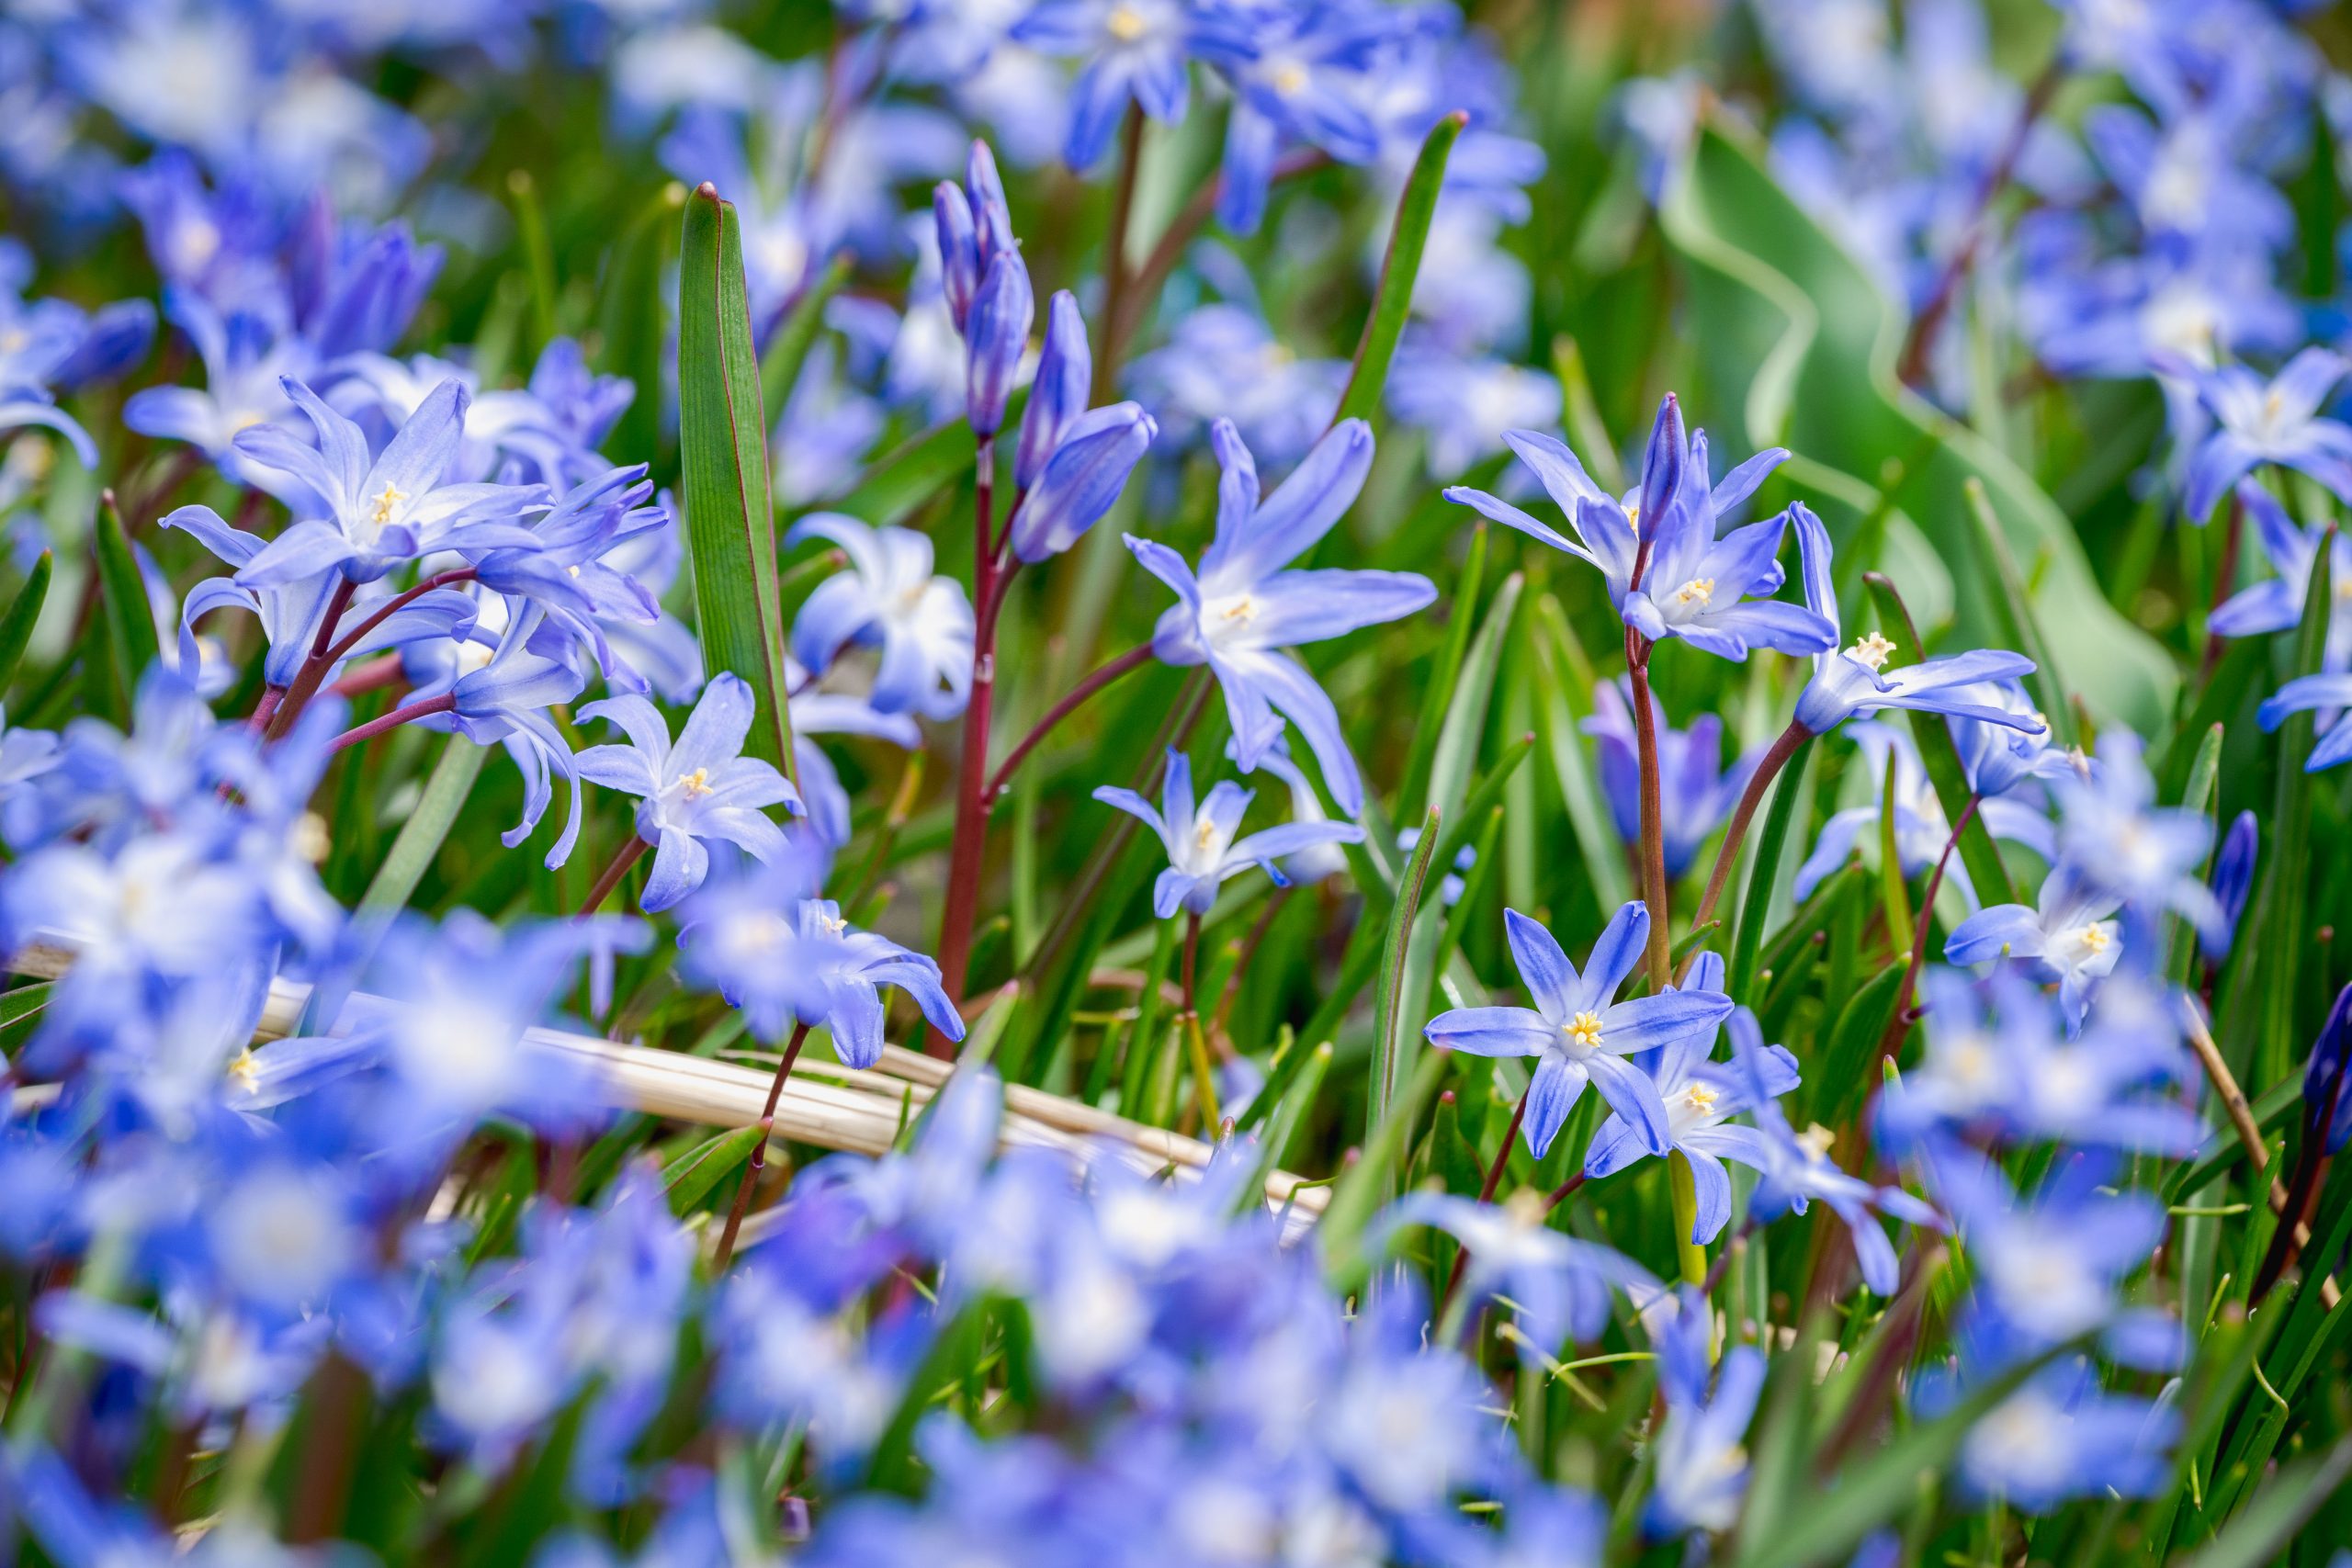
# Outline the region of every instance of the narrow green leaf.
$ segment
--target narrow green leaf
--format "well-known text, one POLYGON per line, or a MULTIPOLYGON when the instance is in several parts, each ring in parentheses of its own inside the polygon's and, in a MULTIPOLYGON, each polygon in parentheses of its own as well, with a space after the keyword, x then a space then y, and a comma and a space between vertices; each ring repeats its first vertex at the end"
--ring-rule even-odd
POLYGON ((1283 1164, 1317 1103, 1331 1064, 1334 1047, 1327 1041, 1311 1048, 1297 1047, 1304 1058, 1298 1072, 1280 1102, 1261 1140, 1257 1167, 1251 1181, 1240 1190, 1240 1201, 1246 1205, 1261 1202, 1265 1180, 1283 1164))
POLYGON ((461 734, 450 735, 415 807, 404 823, 358 904, 360 912, 389 912, 405 908, 453 828, 490 750, 461 734))
POLYGON ((1501 583, 1456 674, 1430 764, 1425 804, 1456 821, 1456 834, 1467 830, 1461 809, 1483 736, 1503 649, 1514 622, 1524 579, 1515 571, 1501 583))
POLYGON ((635 389, 632 400, 617 421, 605 448, 629 460, 652 460, 661 443, 663 366, 669 310, 663 287, 687 194, 685 186, 670 181, 625 229, 606 259, 599 293, 600 362, 608 372, 628 378, 635 389))
POLYGON ((1605 916, 1634 897, 1627 864, 1593 776, 1577 723, 1590 713, 1591 691, 1586 660, 1557 599, 1546 593, 1536 604, 1537 623, 1551 637, 1537 639, 1538 668, 1545 674, 1532 694, 1538 731, 1566 806, 1586 877, 1597 905, 1605 916), (1581 699, 1585 711, 1579 715, 1568 699, 1572 694, 1581 699))
POLYGON ((2209 1546, 2185 1561, 2181 1568, 2254 1568, 2276 1561, 2314 1513, 2352 1477, 2352 1438, 2340 1440, 2324 1458, 2285 1467, 2209 1546))
POLYGON ((0 615, 0 698, 4 698, 6 688, 28 647, 44 603, 52 574, 53 565, 51 554, 44 550, 35 561, 25 584, 4 615, 0 615))
POLYGON ((673 1214, 682 1218, 691 1213, 723 1179, 741 1166, 768 1134, 761 1126, 754 1124, 720 1133, 681 1155, 663 1167, 662 1180, 673 1214))
POLYGON ((1023 987, 1015 980, 1000 987, 980 1017, 972 1024, 960 1046, 955 1069, 923 1109, 901 1132, 896 1145, 901 1152, 912 1148, 941 1102, 964 1077, 984 1071, 1002 1039, 1019 1006, 1023 987))
POLYGON ((1340 1176, 1317 1230, 1317 1243, 1323 1247, 1328 1275, 1340 1283, 1361 1279, 1364 1263, 1357 1245, 1366 1224, 1385 1201, 1411 1145, 1411 1132, 1447 1069, 1449 1053, 1433 1049, 1422 1051, 1410 1078, 1365 1141, 1357 1162, 1340 1176))
POLYGON ((1978 558, 1994 582, 1993 606, 1996 618, 2015 650, 2032 660, 2037 669, 2028 680, 2040 696, 2041 710, 2052 729, 2054 743, 2070 749, 2079 742, 2071 699, 2061 683, 2054 660, 2032 607, 2029 589, 1982 479, 1973 475, 1965 483, 1966 512, 1972 525, 1970 537, 1978 558))
POLYGON ((1367 320, 1356 351, 1351 377, 1334 417, 1334 423, 1350 418, 1370 419, 1379 407, 1387 373, 1406 321, 1450 152, 1467 122, 1467 114, 1458 111, 1442 118, 1428 134, 1399 201, 1372 312, 1367 320))
POLYGON ((775 332, 760 363, 761 381, 764 407, 781 412, 796 385, 823 321, 825 307, 847 279, 850 270, 849 256, 843 253, 835 254, 806 286, 775 332))
MULTIPOLYGON (((976 458, 976 441, 968 424, 959 419, 915 435, 876 460, 848 486, 822 502, 825 509, 843 513, 877 526, 898 523, 941 491, 972 474, 976 458)), ((1007 426, 1014 423, 1008 408, 1007 426)))
POLYGON ((159 647, 154 619, 143 580, 119 512, 110 498, 101 508, 94 528, 94 544, 111 667, 119 698, 121 717, 127 721, 140 680, 158 657, 159 647))
MULTIPOLYGON (((2224 1124, 2206 1141, 2194 1159, 2175 1168, 2160 1189, 2160 1196, 2167 1205, 2181 1201, 2184 1194, 2200 1190, 2216 1176, 2231 1168, 2247 1156, 2242 1141, 2232 1127, 2224 1124)), ((2299 1113, 2301 1104, 2301 1078, 2298 1076, 2281 1080, 2249 1103, 2258 1127, 2267 1134, 2283 1124, 2290 1113, 2299 1113)))
POLYGON ((1453 617, 1447 641, 1424 697, 1397 799, 1401 803, 1417 801, 1429 805, 1428 786, 1431 764, 1476 621, 1475 614, 1488 550, 1488 527, 1483 518, 1474 528, 1465 563, 1457 580, 1452 600, 1453 617))
POLYGON ((12 1055, 38 1026, 44 1010, 55 990, 55 981, 41 981, 0 993, 0 1051, 12 1055))
MULTIPOLYGON (((1898 953, 1907 953, 1914 941, 1913 919, 1896 840, 1898 767, 1891 755, 1884 776, 1878 826, 1881 894, 1890 941, 1898 953)), ((1920 919, 1929 919, 1933 911, 1920 911, 1920 919)))
MULTIPOLYGON (((1945 719, 1934 714, 1909 714, 1911 731, 1947 823, 1959 821, 1972 793, 1964 765, 1945 719)), ((1959 840, 1959 856, 1984 904, 2018 903, 2018 895, 1981 811, 1972 815, 1959 840)), ((1872 570, 1864 574, 1865 583, 1883 618, 1900 633, 1905 662, 1925 657, 1924 642, 1897 588, 1885 575, 1872 570)))
POLYGON ((1748 882, 1736 928, 1727 971, 1727 994, 1736 998, 1747 998, 1777 879, 1777 874, 1798 800, 1804 793, 1804 770, 1793 757, 1776 783, 1763 825, 1758 833, 1748 882))
POLYGON ((558 287, 553 254, 535 183, 529 172, 519 168, 510 172, 507 180, 508 192, 513 200, 517 233, 523 248, 530 288, 535 354, 557 335, 556 299, 558 287))
POLYGON ((912 1495, 920 1487, 921 1472, 913 1450, 915 1432, 923 1416, 941 1397, 957 1391, 968 1368, 979 1359, 989 1305, 984 1297, 967 1303, 943 1326, 908 1383, 899 1408, 872 1451, 868 1481, 873 1488, 912 1495))
POLYGON ((685 207, 681 253, 680 437, 687 530, 706 666, 735 672, 751 685, 757 706, 746 751, 797 778, 786 704, 784 640, 762 396, 744 290, 740 228, 733 208, 707 182, 695 189, 685 207))
MULTIPOLYGON (((1372 1135, 1387 1121, 1404 1077, 1407 1054, 1403 1012, 1407 949, 1441 829, 1442 816, 1434 807, 1427 812, 1420 833, 1391 908, 1383 944, 1379 982, 1375 998, 1374 1053, 1367 1116, 1367 1154, 1372 1135)), ((1383 1197, 1394 1190, 1384 1187, 1383 1197)))
MULTIPOLYGON (((2212 820, 2225 727, 2219 722, 2210 725, 2198 747, 2179 806, 2212 820)), ((2187 920, 2176 915, 2166 922, 2166 951, 2162 972, 2172 976, 2177 984, 2187 986, 2197 949, 2196 933, 2187 920)))
MULTIPOLYGON (((2315 714, 2309 710, 2289 715, 2279 729, 2277 788, 2267 823, 2272 843, 2255 951, 2262 982, 2257 990, 2257 1035, 2262 1050, 2254 1081, 2267 1083, 2285 1076, 2299 1047, 2295 1006, 2303 949, 2310 940, 2312 910, 2307 907, 2312 817, 2311 776, 2305 766, 2312 747, 2315 714)), ((2298 677, 2321 671, 2334 601, 2331 564, 2336 531, 2331 527, 2314 553, 2290 673, 2298 677)))

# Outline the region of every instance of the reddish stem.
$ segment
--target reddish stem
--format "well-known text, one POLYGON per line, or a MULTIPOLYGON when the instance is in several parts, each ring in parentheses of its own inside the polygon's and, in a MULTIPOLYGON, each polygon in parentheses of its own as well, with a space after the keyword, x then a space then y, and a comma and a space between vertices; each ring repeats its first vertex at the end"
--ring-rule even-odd
POLYGON ((1981 796, 1970 795, 1937 861, 1926 887, 1906 968, 1898 991, 1894 1011, 1881 1044, 1881 1061, 1894 1055, 1912 1020, 1909 1015, 1917 978, 1923 965, 1934 907, 1950 859, 1978 808, 1981 796))
POLYGON ((1058 724, 1083 703, 1124 675, 1149 662, 1154 654, 1148 643, 1127 651, 1092 671, 1063 696, 1012 750, 990 778, 985 798, 990 805, 1001 796, 1020 763, 1058 724))
POLYGON ((404 679, 404 666, 399 654, 387 653, 352 669, 326 689, 338 696, 346 699, 399 683, 404 679))
MULTIPOLYGON (((973 671, 967 709, 947 882, 938 954, 944 982, 951 999, 960 1003, 965 991, 987 824, 987 761, 995 680, 994 658, 1000 596, 992 525, 994 460, 992 439, 980 440, 977 458, 975 513, 975 626, 973 671)), ((926 1025, 923 1046, 933 1055, 946 1056, 953 1047, 944 1036, 926 1025)))
POLYGON ((764 1168, 764 1153, 783 1089, 809 1031, 809 1024, 804 1021, 797 1023, 772 1082, 760 1122, 761 1136, 752 1148, 729 1210, 715 1256, 714 1275, 723 1274, 729 1264, 752 1193, 764 1168))
POLYGON ((583 918, 596 912, 610 896, 628 871, 643 854, 649 846, 645 839, 633 834, 606 866, 581 907, 579 913, 583 918))
POLYGON ((445 694, 399 706, 374 719, 350 728, 335 738, 329 747, 330 752, 365 742, 413 720, 454 710, 456 704, 454 694, 445 694))
POLYGON ((1747 831, 1756 812, 1777 776, 1813 733, 1793 719, 1785 730, 1775 739, 1747 782, 1725 829, 1725 836, 1691 922, 1694 930, 1710 919, 1726 886, 1747 831))
POLYGON ((473 581, 477 576, 476 568, 465 567, 436 574, 385 600, 374 608, 347 634, 339 638, 326 650, 325 659, 330 665, 342 660, 368 635, 393 615, 430 592, 457 583, 473 581))
POLYGON ((319 688, 331 663, 329 653, 337 624, 352 600, 356 586, 348 577, 339 576, 322 613, 311 649, 265 729, 265 738, 276 739, 286 732, 319 688))
MULTIPOLYGON (((1530 1091, 1523 1091, 1516 1103, 1511 1118, 1485 1177, 1478 1198, 1480 1203, 1490 1203, 1508 1162, 1511 1147, 1521 1130, 1532 1086, 1531 1081, 1530 1091)), ((1432 1321, 1441 1324, 1444 1322, 1447 1310, 1465 1274, 1471 1250, 1465 1244, 1459 1247, 1447 1280, 1440 1298, 1432 1321)))

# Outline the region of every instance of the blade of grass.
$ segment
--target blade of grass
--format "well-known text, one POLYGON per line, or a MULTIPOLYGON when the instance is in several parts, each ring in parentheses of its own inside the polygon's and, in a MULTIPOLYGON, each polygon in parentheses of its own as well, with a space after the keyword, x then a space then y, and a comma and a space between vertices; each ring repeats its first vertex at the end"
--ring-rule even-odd
POLYGON ((5 697, 6 690, 30 640, 52 578, 53 564, 51 553, 45 550, 38 557, 24 584, 4 615, 0 615, 0 697, 5 697))
POLYGON ((1334 423, 1349 418, 1370 419, 1378 409, 1386 377, 1406 321, 1451 151, 1467 123, 1467 114, 1459 110, 1440 119, 1428 133, 1400 199, 1391 231, 1378 290, 1355 353, 1351 377, 1334 417, 1334 423))

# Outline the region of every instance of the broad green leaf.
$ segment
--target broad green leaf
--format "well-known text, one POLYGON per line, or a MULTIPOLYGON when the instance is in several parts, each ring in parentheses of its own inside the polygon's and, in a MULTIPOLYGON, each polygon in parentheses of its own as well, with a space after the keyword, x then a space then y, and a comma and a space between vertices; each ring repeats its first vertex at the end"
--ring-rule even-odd
POLYGON ((1406 323, 1430 225, 1443 183, 1447 160, 1469 117, 1458 111, 1442 118, 1429 131, 1400 198, 1391 231, 1378 291, 1356 349, 1351 377, 1334 416, 1334 423, 1350 418, 1371 419, 1378 410, 1388 370, 1406 323))
POLYGON ((1969 527, 1962 486, 1971 476, 1983 480, 2011 547, 2042 564, 2035 605, 2041 625, 2063 629, 2055 675, 2106 712, 2150 730, 2168 710, 2178 676, 2166 651, 2117 613, 2099 589, 2070 520, 2007 457, 1895 384, 1893 371, 1904 325, 1868 274, 1767 172, 1750 135, 1716 118, 1702 127, 1686 164, 1671 175, 1659 215, 1666 238, 1683 261, 1691 317, 1685 336, 1695 346, 1710 392, 1754 448, 1779 444, 1849 475, 1874 475, 1890 458, 1904 464, 1893 499, 1928 538, 1941 542, 1962 592, 1956 609, 1960 639, 1979 646, 1998 640, 1993 587, 1954 553, 1969 527))
POLYGON ((681 253, 680 437, 686 526, 706 667, 734 671, 751 686, 757 706, 745 751, 797 777, 786 701, 784 638, 762 397, 745 298, 739 223, 733 209, 707 182, 695 189, 685 207, 681 253))
POLYGON ((6 691, 30 640, 46 599, 53 567, 51 553, 45 550, 37 558, 23 587, 0 619, 0 698, 5 698, 6 691))
POLYGON ((389 913, 406 908, 455 824, 489 754, 489 749, 458 733, 449 736, 423 792, 358 904, 359 911, 389 913))
POLYGON ((683 1217, 693 1213, 727 1175, 740 1168, 768 1134, 764 1128, 755 1124, 718 1134, 674 1158, 663 1168, 662 1181, 673 1214, 683 1217))

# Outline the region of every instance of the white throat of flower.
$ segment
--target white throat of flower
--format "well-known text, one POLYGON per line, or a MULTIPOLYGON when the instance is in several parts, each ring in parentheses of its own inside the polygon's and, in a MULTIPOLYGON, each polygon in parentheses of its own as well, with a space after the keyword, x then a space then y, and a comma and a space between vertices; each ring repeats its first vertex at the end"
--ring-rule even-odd
POLYGON ((1847 656, 1872 671, 1882 671, 1898 646, 1879 632, 1874 631, 1857 641, 1847 652, 1847 656))

